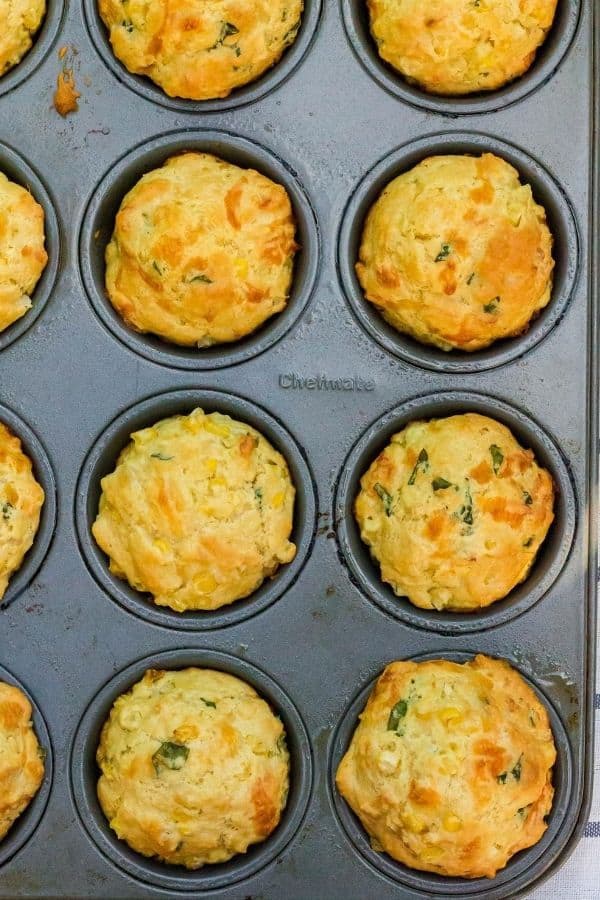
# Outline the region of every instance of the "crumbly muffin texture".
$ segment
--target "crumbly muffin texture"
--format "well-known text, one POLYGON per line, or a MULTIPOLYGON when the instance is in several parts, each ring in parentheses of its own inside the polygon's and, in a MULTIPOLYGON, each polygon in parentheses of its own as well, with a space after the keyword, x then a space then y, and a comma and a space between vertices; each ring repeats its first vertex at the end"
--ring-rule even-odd
POLYGON ((45 244, 44 210, 25 188, 9 180, 4 173, 0 172, 0 333, 24 315, 32 306, 31 297, 48 261, 45 244))
POLYGON ((420 0, 367 0, 372 34, 378 46, 380 57, 409 80, 431 93, 442 95, 462 95, 498 89, 522 75, 530 68, 554 21, 558 0, 431 0, 425 4, 420 0))
POLYGON ((139 853, 193 870, 208 864, 221 863, 246 852, 249 846, 265 840, 277 826, 287 800, 289 781, 289 757, 283 723, 250 685, 231 675, 214 670, 192 668, 176 671, 149 670, 129 692, 116 699, 102 731, 96 758, 101 772, 97 792, 103 811, 116 835, 139 853))
POLYGON ((364 227, 356 271, 367 300, 374 305, 391 326, 423 343, 448 351, 472 352, 488 347, 496 341, 521 334, 550 301, 553 284, 553 237, 547 225, 545 211, 534 199, 530 185, 521 183, 519 173, 506 161, 488 152, 480 156, 454 155, 430 157, 389 183, 369 212, 364 227))
POLYGON ((297 549, 290 540, 293 524, 295 492, 286 461, 256 429, 217 412, 206 414, 199 408, 187 416, 174 416, 136 433, 120 455, 114 471, 103 479, 98 516, 91 529, 97 543, 110 559, 110 571, 129 582, 134 589, 151 594, 155 603, 182 612, 186 610, 213 610, 250 595, 283 564, 292 561, 297 549))
POLYGON ((41 511, 45 497, 43 489, 33 475, 31 459, 23 452, 21 442, 4 424, 0 423, 0 601, 5 594, 11 577, 20 567, 27 552, 31 547, 39 526, 41 511))
POLYGON ((43 20, 46 12, 46 0, 4 0, 0 5, 0 77, 20 62, 32 47, 33 39, 43 20))
POLYGON ((0 681, 0 841, 4 838, 13 824, 24 811, 38 791, 44 777, 44 753, 39 744, 33 728, 32 719, 32 707, 27 697, 19 688, 0 681))
POLYGON ((532 451, 521 446, 506 426, 484 415, 468 413, 427 421, 413 421, 396 435, 364 474, 354 509, 362 538, 380 568, 381 577, 396 593, 421 609, 467 612, 488 606, 501 599, 526 578, 554 518, 554 489, 551 475, 537 463, 532 451))
POLYGON ((168 0, 99 0, 99 12, 108 30, 114 53, 130 72, 149 77, 170 96, 200 101, 227 97, 233 90, 256 80, 278 62, 284 52, 295 40, 301 24, 304 0, 187 0, 186 4, 168 0))
POLYGON ((508 663, 480 655, 463 665, 441 659, 423 662, 394 662, 387 666, 374 688, 337 773, 337 787, 370 836, 373 848, 412 868, 442 875, 466 878, 494 877, 514 854, 537 843, 546 830, 553 799, 552 773, 556 751, 547 711, 532 689, 508 663))
POLYGON ((254 170, 241 168, 209 154, 190 152, 170 158, 163 166, 146 174, 126 195, 117 214, 114 233, 106 251, 106 287, 110 301, 129 326, 139 332, 150 333, 175 344, 202 347, 231 342, 244 338, 286 307, 293 281, 296 225, 287 189, 254 170))

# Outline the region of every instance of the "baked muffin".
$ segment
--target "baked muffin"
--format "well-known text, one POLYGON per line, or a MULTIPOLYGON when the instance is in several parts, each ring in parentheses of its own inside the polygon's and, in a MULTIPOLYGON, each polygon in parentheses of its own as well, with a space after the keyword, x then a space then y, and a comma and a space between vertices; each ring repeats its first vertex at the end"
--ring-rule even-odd
POLYGON ((549 303, 553 282, 552 238, 543 208, 534 200, 530 186, 521 183, 517 171, 505 161, 487 152, 479 157, 456 155, 430 157, 390 182, 374 205, 366 218, 356 271, 367 300, 372 302, 391 326, 423 343, 449 350, 474 351, 485 348, 498 340, 524 333, 532 319, 549 303))
POLYGON ((0 601, 5 594, 10 578, 20 567, 27 552, 31 547, 39 526, 41 511, 45 497, 43 489, 33 475, 31 459, 22 451, 21 441, 4 425, 0 422, 0 601))
POLYGON ((291 202, 285 188, 253 170, 241 168, 209 154, 191 152, 170 158, 162 167, 146 174, 125 197, 116 218, 114 234, 106 250, 106 286, 111 303, 129 325, 138 332, 148 332, 179 345, 203 347, 238 340, 259 328, 266 320, 286 307, 293 279, 296 228, 291 202))
POLYGON ((432 93, 442 95, 462 95, 498 89, 527 72, 553 23, 558 0, 446 0, 424 3, 419 0, 367 0, 373 37, 377 43, 380 56, 409 81, 432 93))
POLYGON ((216 609, 250 595, 284 563, 290 563, 297 549, 289 539, 292 531, 295 493, 286 461, 257 430, 226 415, 195 410, 188 416, 174 416, 135 433, 119 457, 114 472, 102 479, 99 512, 91 530, 98 544, 110 559, 110 570, 137 590, 150 593, 157 605, 170 607, 175 611, 216 609))
POLYGON ((287 800, 289 777, 289 757, 283 723, 250 685, 231 675, 208 669, 190 668, 178 671, 149 670, 131 690, 117 699, 102 730, 97 759, 101 774, 98 784, 98 799, 112 829, 138 853, 195 870, 207 864, 222 863, 247 850, 249 846, 265 840, 277 826, 287 800))
POLYGON ((31 296, 47 263, 48 258, 45 247, 44 210, 26 189, 12 182, 0 171, 0 332, 22 317, 31 307, 31 296))
POLYGON ((34 36, 38 30, 44 18, 46 11, 46 0, 5 0, 0 6, 0 76, 4 74, 18 64, 31 48, 34 36))
POLYGON ((372 692, 346 754, 337 770, 337 787, 370 836, 373 848, 412 868, 443 875, 467 878, 494 877, 514 854, 537 843, 544 834, 553 799, 552 772, 556 751, 547 711, 523 678, 507 663, 480 655, 461 665, 443 659, 423 662, 394 662, 387 666, 372 692))
POLYGON ((27 807, 40 788, 44 774, 44 753, 39 744, 32 725, 32 709, 29 700, 20 689, 0 681, 0 841, 4 838, 15 821, 27 807))
POLYGON ((379 564, 382 578, 395 592, 419 608, 463 612, 485 607, 501 599, 526 578, 553 521, 554 490, 551 475, 537 464, 533 452, 520 446, 508 428, 493 419, 473 412, 429 421, 413 421, 397 434, 364 474, 354 509, 362 538, 379 564))
POLYGON ((205 100, 227 97, 233 90, 256 80, 279 61, 286 48, 294 42, 300 26, 304 0, 189 0, 185 3, 174 4, 164 0, 99 0, 99 12, 108 30, 114 53, 130 72, 149 77, 170 96, 194 100, 205 100))

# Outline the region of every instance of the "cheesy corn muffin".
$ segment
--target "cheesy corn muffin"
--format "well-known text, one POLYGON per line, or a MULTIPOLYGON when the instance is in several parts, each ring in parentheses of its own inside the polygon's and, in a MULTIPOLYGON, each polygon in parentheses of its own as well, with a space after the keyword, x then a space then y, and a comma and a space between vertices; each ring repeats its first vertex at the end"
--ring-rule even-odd
POLYGON ((98 782, 98 799, 112 829, 138 853, 192 869, 229 860, 237 854, 245 853, 250 845, 264 841, 277 826, 287 800, 290 766, 283 723, 250 685, 231 675, 208 669, 190 668, 178 671, 149 670, 131 690, 117 699, 102 731, 96 759, 102 774, 98 782))
POLYGON ((20 567, 27 552, 31 547, 39 526, 41 511, 45 497, 43 489, 34 477, 31 460, 22 450, 21 441, 4 425, 0 422, 0 601, 6 592, 10 578, 20 567))
POLYGON ((253 170, 241 168, 206 153, 189 152, 171 158, 160 168, 145 174, 124 199, 116 218, 114 234, 106 250, 106 286, 111 303, 129 325, 138 332, 148 332, 179 345, 204 347, 238 340, 259 328, 266 320, 286 307, 293 279, 296 227, 290 198, 285 188, 253 170))
POLYGON ((0 76, 15 66, 25 56, 32 46, 34 36, 43 21, 46 11, 46 0, 4 0, 0 5, 0 76))
POLYGON ((151 593, 155 604, 181 612, 188 610, 214 610, 250 595, 284 563, 290 563, 297 549, 289 540, 293 524, 295 492, 286 461, 256 429, 219 413, 206 414, 198 408, 188 416, 174 416, 131 435, 131 441, 119 456, 114 472, 102 479, 99 513, 91 529, 97 543, 110 559, 110 571, 139 591, 151 593))
POLYGON ((554 518, 554 490, 551 475, 537 464, 533 452, 520 446, 507 426, 480 414, 468 413, 430 421, 413 421, 396 435, 364 474, 354 508, 362 539, 380 567, 382 580, 390 585, 395 593, 420 608, 464 612, 488 606, 501 599, 526 578, 554 518))
POLYGON ((17 818, 22 814, 38 791, 44 776, 44 753, 40 747, 32 725, 32 708, 28 699, 20 689, 0 681, 0 840, 3 839, 17 818))
POLYGON ((373 848, 414 869, 463 878, 494 877, 516 853, 537 843, 545 833, 553 799, 552 770, 557 756, 547 710, 524 680, 508 663, 480 655, 462 665, 442 659, 423 662, 394 662, 386 667, 369 698, 347 752, 337 771, 337 786, 371 838, 373 848))
POLYGON ((44 210, 26 189, 12 182, 0 171, 0 332, 22 317, 31 307, 31 296, 44 270, 48 260, 45 245, 44 210))
POLYGON ((286 48, 295 41, 301 22, 304 0, 189 0, 185 3, 175 3, 170 0, 99 0, 99 12, 108 30, 114 54, 131 73, 148 77, 170 96, 199 101, 227 97, 233 90, 256 80, 279 61, 286 48))
POLYGON ((415 83, 427 91, 438 95, 462 95, 498 89, 522 75, 528 70, 553 23, 558 0, 434 0, 425 4, 420 0, 367 0, 372 34, 378 46, 379 55, 410 82, 415 83))
POLYGON ((530 186, 520 183, 518 172, 504 160, 488 153, 479 157, 456 155, 430 157, 390 182, 371 209, 365 223, 356 271, 366 297, 393 327, 423 343, 445 350, 478 351, 500 339, 521 334, 550 300, 553 283, 552 236, 546 222, 545 210, 534 200, 530 186))

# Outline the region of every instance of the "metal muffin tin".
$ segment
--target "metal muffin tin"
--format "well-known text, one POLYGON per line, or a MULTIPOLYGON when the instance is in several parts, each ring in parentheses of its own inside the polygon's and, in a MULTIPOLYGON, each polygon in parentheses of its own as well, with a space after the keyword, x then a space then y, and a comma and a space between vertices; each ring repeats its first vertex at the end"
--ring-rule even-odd
POLYGON ((49 263, 29 314, 0 336, 0 417, 20 436, 48 496, 40 531, 0 610, 0 678, 24 684, 35 700, 34 725, 48 752, 45 785, 0 846, 0 897, 137 898, 187 896, 348 900, 437 897, 512 898, 525 894, 563 863, 584 827, 590 802, 596 578, 597 446, 597 190, 593 138, 598 121, 593 3, 561 0, 556 24, 529 73, 500 92, 474 98, 434 98, 408 85, 379 60, 368 37, 362 0, 310 0, 297 42, 271 72, 226 100, 199 104, 169 99, 145 80, 129 75, 112 56, 93 0, 50 2, 48 17, 29 56, 0 82, 0 169, 30 188, 46 210, 49 263), (335 790, 334 773, 374 679, 391 659, 440 656, 462 659, 479 652, 508 658, 549 705, 559 753, 555 779, 557 792, 547 834, 537 846, 516 856, 496 879, 467 882, 414 872, 371 850, 362 827, 335 790), (206 615, 160 609, 111 576, 89 533, 102 475, 109 471, 131 430, 198 406, 221 410, 258 427, 287 458, 298 490, 294 535, 299 556, 248 600, 206 615), (153 666, 212 665, 248 679, 283 717, 291 743, 292 791, 281 825, 267 841, 227 864, 191 873, 139 857, 113 836, 95 801, 95 743, 112 700, 153 666), (552 302, 523 336, 472 356, 431 351, 394 333, 362 300, 352 268, 367 205, 389 178, 433 152, 481 152, 488 148, 515 164, 546 210, 555 238, 556 280, 552 302), (350 515, 359 476, 390 435, 412 417, 444 415, 473 408, 503 420, 552 472, 558 491, 556 521, 529 578, 505 600, 472 616, 431 615, 393 597, 379 579, 350 515), (120 199, 140 175, 181 149, 203 149, 255 168, 285 184, 292 198, 302 243, 288 309, 240 344, 195 352, 130 332, 115 315, 102 290, 102 257, 120 199), (63 121, 51 108, 60 46, 75 46, 75 74, 82 96, 79 112, 63 121))

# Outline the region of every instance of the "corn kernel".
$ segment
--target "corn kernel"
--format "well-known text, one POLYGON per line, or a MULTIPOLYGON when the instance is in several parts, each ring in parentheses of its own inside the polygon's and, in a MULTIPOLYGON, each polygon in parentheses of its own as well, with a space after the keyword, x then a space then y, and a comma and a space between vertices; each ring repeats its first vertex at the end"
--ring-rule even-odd
POLYGON ((160 551, 164 553, 169 552, 169 545, 163 539, 159 539, 154 542, 154 547, 160 551))
POLYGON ((458 723, 462 718, 462 714, 460 710, 454 707, 448 707, 440 710, 439 716, 442 721, 445 725, 450 725, 458 723))
POLYGON ((456 832, 460 830, 461 826, 461 821, 456 815, 452 814, 448 814, 444 817, 443 824, 446 831, 452 832, 456 832))
POLYGON ((212 575, 208 574, 204 574, 196 578, 194 582, 194 587, 201 593, 208 593, 214 590, 217 586, 216 581, 212 575))
POLYGON ((186 429, 191 433, 196 434, 203 430, 203 421, 192 417, 188 417, 183 420, 183 424, 186 429))
POLYGON ((285 496, 284 492, 280 492, 273 496, 272 503, 272 507, 276 509, 281 508, 284 502, 285 496))
POLYGON ((230 436, 230 429, 225 426, 219 425, 211 420, 207 419, 204 426, 206 431, 217 436, 226 438, 230 436))
POLYGON ((419 834, 423 833, 426 829, 426 823, 420 818, 410 813, 402 817, 405 825, 411 832, 419 834))
POLYGON ((237 275, 242 278, 247 277, 248 273, 248 260, 244 258, 236 258, 234 263, 237 275))
POLYGON ((216 459, 212 458, 206 461, 206 468, 209 474, 214 474, 217 470, 218 463, 216 459))

